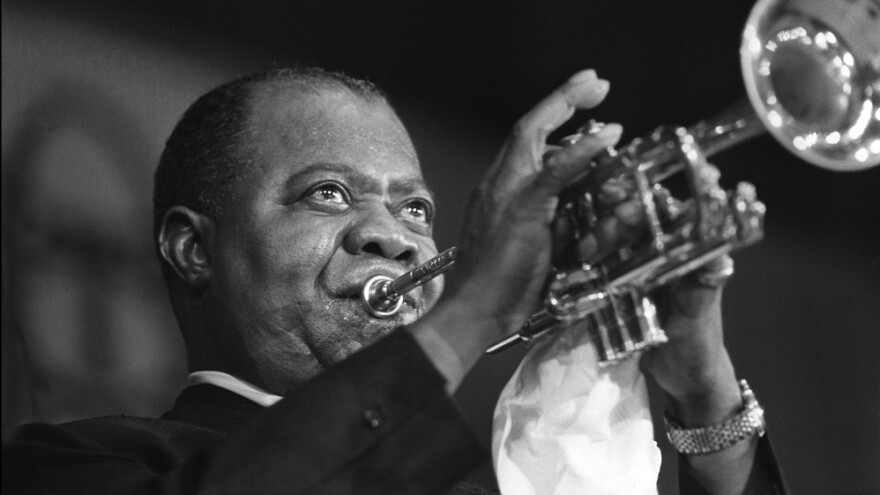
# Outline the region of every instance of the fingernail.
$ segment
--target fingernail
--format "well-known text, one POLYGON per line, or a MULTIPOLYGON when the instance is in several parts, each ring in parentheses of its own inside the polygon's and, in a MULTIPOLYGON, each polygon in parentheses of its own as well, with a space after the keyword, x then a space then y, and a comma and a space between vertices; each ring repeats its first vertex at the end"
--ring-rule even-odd
POLYGON ((585 82, 591 80, 595 80, 597 76, 595 70, 591 69, 587 69, 579 72, 570 77, 569 82, 577 84, 585 82))
POLYGON ((599 193, 600 200, 613 200, 625 198, 628 192, 619 184, 608 183, 603 184, 599 193))
POLYGON ((617 206, 615 212, 620 221, 627 225, 632 226, 636 225, 640 223, 643 215, 641 204, 635 201, 630 201, 617 206))
POLYGON ((626 191, 621 183, 620 185, 619 179, 613 178, 601 185, 601 190, 609 192, 626 191))
POLYGON ((591 87, 591 92, 595 94, 603 94, 607 92, 610 86, 609 81, 604 79, 597 79, 592 88, 591 87))
POLYGON ((623 130, 622 125, 614 123, 604 124, 606 125, 592 135, 603 142, 609 142, 618 140, 622 134, 623 130))

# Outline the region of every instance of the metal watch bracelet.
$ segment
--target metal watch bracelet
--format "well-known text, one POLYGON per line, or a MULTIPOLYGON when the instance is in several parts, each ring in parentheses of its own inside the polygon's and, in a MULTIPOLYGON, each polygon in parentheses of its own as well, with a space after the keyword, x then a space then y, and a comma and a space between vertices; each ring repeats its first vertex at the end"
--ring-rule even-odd
POLYGON ((701 454, 706 454, 722 450, 751 437, 764 435, 766 427, 763 410, 745 379, 739 382, 743 400, 743 410, 734 417, 717 425, 697 428, 685 428, 672 419, 666 414, 665 419, 668 440, 678 452, 688 455, 701 454))

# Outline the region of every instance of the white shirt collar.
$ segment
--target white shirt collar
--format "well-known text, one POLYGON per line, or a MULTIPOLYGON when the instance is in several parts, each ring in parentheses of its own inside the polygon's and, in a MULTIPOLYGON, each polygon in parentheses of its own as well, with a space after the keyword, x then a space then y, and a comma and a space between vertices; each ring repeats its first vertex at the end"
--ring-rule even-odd
POLYGON ((203 384, 211 384, 225 389, 248 399, 262 406, 267 407, 272 406, 284 397, 271 394, 245 381, 223 372, 215 371, 197 371, 189 374, 188 381, 188 386, 203 384))

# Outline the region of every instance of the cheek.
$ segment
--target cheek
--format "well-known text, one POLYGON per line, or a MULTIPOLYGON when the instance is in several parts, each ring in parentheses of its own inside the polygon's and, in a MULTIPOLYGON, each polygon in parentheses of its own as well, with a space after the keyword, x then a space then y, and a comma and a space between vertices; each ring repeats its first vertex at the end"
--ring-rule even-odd
POLYGON ((255 283, 258 287, 285 295, 286 299, 293 298, 308 301, 314 297, 313 292, 316 286, 320 287, 322 274, 336 250, 335 236, 330 232, 315 228, 299 228, 295 229, 280 229, 267 231, 263 236, 268 242, 255 244, 246 252, 247 268, 255 279, 255 283))
POLYGON ((336 236, 329 224, 320 225, 288 222, 276 222, 257 227, 253 222, 249 228, 239 229, 227 236, 220 247, 214 275, 225 300, 235 306, 245 305, 250 306, 248 312, 253 316, 279 310, 295 302, 313 302, 315 284, 336 249, 336 236))
POLYGON ((332 254, 338 234, 342 227, 339 219, 319 217, 305 212, 282 212, 265 224, 251 237, 257 245, 263 244, 271 252, 271 256, 281 263, 287 262, 296 263, 307 269, 311 265, 319 264, 332 254))

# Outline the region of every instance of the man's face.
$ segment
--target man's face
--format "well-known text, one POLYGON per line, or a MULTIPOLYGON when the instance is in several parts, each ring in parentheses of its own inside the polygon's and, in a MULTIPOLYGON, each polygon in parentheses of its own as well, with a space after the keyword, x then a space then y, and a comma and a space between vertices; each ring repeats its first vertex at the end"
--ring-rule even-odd
POLYGON ((365 280, 377 274, 395 277, 437 255, 432 233, 433 199, 423 180, 416 153, 403 126, 386 102, 366 101, 343 90, 303 95, 288 89, 259 97, 254 105, 252 128, 256 146, 255 165, 236 187, 236 194, 225 213, 218 218, 212 238, 210 295, 219 305, 217 324, 238 335, 244 345, 238 357, 253 364, 251 380, 277 393, 313 376, 404 323, 412 322, 437 300, 442 285, 438 281, 407 295, 401 315, 384 321, 367 315, 358 298, 365 280))

